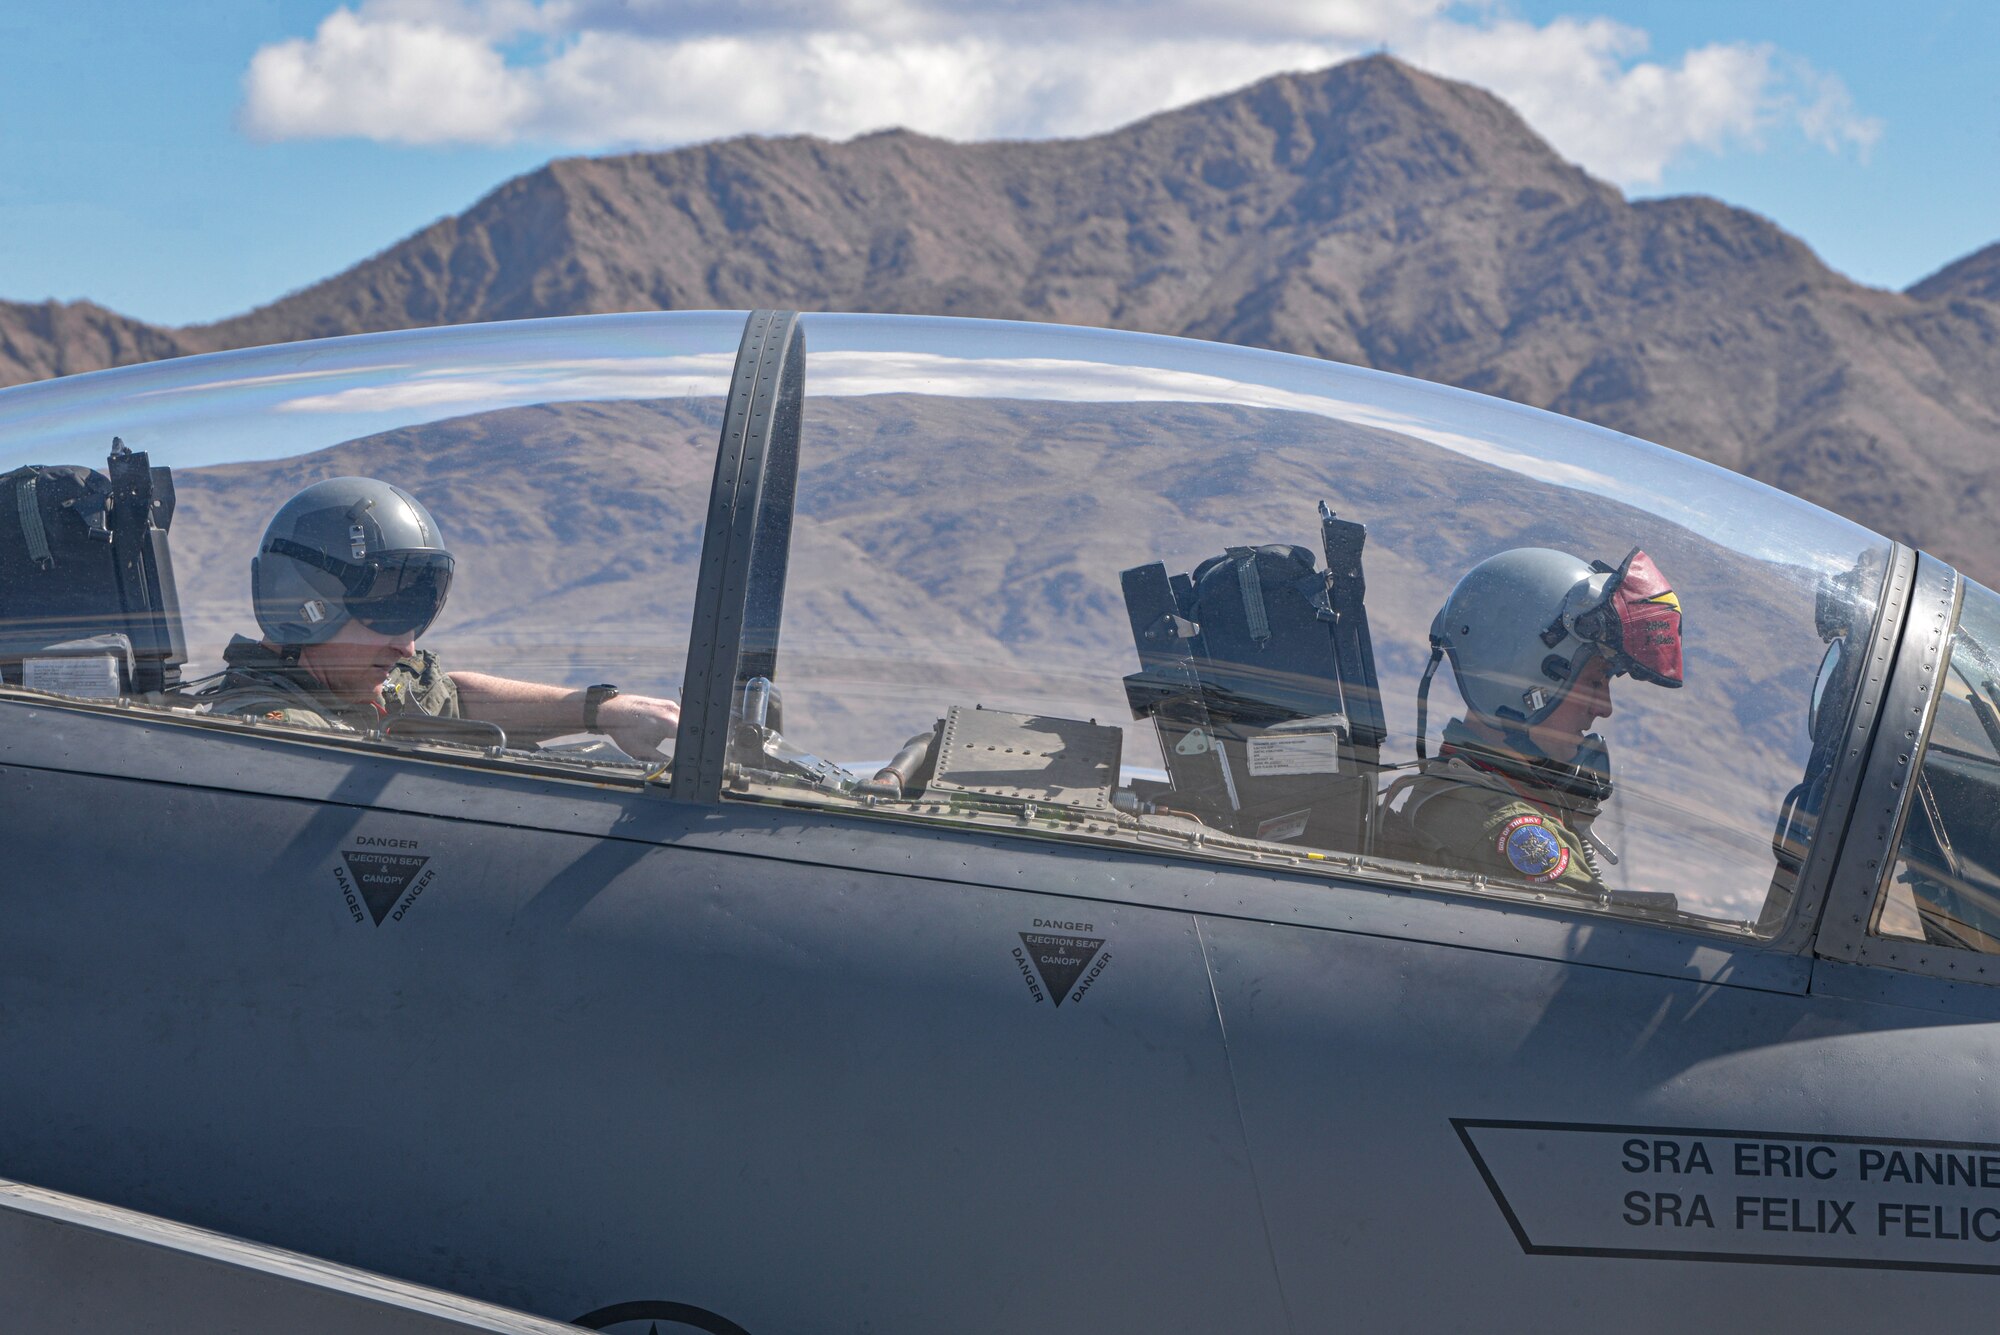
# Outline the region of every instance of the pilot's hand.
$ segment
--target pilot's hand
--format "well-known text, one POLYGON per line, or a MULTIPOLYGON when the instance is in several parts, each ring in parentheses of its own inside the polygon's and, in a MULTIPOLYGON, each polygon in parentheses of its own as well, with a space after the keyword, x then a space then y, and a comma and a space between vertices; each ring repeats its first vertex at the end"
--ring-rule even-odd
POLYGON ((660 756, 660 743, 677 735, 680 712, 679 702, 671 699, 621 693, 604 702, 599 708, 598 725, 620 749, 637 760, 652 761, 660 756))

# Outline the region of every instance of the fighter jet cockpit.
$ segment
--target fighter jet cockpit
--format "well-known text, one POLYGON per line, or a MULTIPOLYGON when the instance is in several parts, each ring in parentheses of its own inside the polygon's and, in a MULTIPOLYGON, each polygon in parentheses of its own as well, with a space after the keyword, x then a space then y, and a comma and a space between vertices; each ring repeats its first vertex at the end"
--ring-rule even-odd
MULTIPOLYGON (((1761 939, 1785 930, 1827 812, 1846 813, 1912 558, 1875 533, 1692 457, 1499 400, 1290 355, 1117 332, 930 318, 808 314, 785 325, 759 382, 744 313, 696 312, 411 331, 192 358, 11 389, 0 396, 0 702, 56 728, 67 710, 109 711, 270 748, 357 748, 418 763, 650 789, 665 799, 798 810, 889 828, 1062 842, 1110 856, 1194 860, 1430 896, 1484 898, 1761 939), (357 626, 378 673, 346 696, 361 717, 217 708, 235 653, 265 652, 319 692, 320 619, 357 626), (270 528, 289 501, 332 479, 385 483, 425 516, 400 540, 373 499, 352 500, 312 542, 270 528), (481 717, 475 684, 496 677, 555 689, 573 715, 481 717), (400 697, 392 663, 413 645, 458 684, 459 708, 400 697), (677 730, 610 727, 618 698, 677 704, 677 730), (307 571, 267 594, 252 561, 307 571)), ((1870 935, 1980 953, 2000 944, 1991 792, 2000 748, 2000 625, 1990 593, 1969 589, 1895 867, 1870 911, 1870 935)))

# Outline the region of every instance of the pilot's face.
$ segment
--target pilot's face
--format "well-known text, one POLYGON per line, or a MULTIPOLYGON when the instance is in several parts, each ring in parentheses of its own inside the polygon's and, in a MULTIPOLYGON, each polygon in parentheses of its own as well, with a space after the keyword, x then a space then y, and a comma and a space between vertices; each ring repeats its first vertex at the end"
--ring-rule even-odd
POLYGON ((1544 754, 1557 761, 1571 761, 1581 748, 1583 738, 1598 719, 1611 716, 1613 709, 1609 694, 1610 676, 1603 657, 1592 653, 1565 697, 1547 717, 1531 730, 1531 735, 1544 754))
POLYGON ((324 685, 330 695, 351 704, 374 700, 395 664, 414 652, 415 636, 411 634, 392 636, 370 629, 351 619, 329 640, 303 649, 298 660, 324 685))

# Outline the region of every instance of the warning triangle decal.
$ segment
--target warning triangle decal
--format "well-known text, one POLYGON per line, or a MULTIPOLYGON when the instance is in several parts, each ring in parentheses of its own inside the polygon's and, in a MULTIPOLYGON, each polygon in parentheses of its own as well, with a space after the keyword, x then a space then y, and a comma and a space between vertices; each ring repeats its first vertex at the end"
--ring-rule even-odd
POLYGON ((378 927, 427 862, 428 857, 380 853, 343 852, 342 856, 375 923, 378 927))
POLYGON ((1036 969, 1050 993, 1052 1001, 1059 1007, 1072 986, 1090 963, 1104 943, 1104 938, 1095 938, 1034 933, 1020 933, 1020 938, 1027 948, 1036 969))

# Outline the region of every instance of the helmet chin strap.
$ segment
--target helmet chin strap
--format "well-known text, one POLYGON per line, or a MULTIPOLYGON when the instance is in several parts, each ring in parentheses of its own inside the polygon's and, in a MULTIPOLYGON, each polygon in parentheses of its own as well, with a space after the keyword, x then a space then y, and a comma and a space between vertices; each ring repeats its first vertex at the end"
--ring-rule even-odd
POLYGON ((1430 656, 1422 677, 1417 697, 1416 749, 1419 761, 1428 761, 1427 728, 1428 696, 1432 681, 1444 655, 1444 647, 1434 635, 1430 656))

